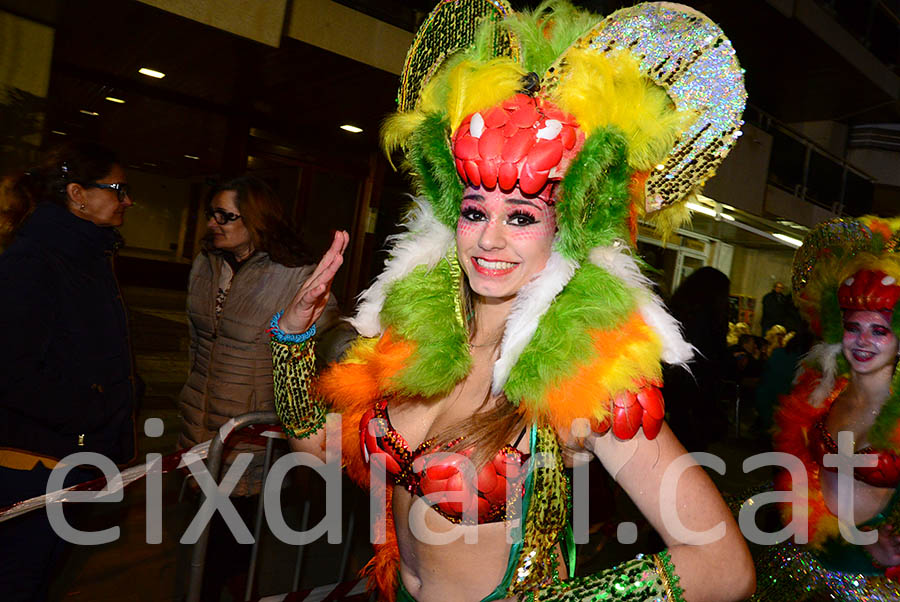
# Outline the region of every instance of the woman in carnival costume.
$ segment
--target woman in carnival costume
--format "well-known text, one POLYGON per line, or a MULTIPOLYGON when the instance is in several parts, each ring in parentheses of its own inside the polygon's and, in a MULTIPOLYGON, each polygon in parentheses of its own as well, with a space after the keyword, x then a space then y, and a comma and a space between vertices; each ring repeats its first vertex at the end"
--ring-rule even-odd
POLYGON ((795 541, 768 550, 759 566, 759 600, 779 599, 900 600, 900 538, 895 534, 900 512, 898 497, 900 482, 900 373, 897 368, 900 315, 893 310, 900 295, 900 220, 868 217, 834 220, 819 225, 807 237, 794 259, 793 288, 797 304, 810 320, 811 327, 824 340, 810 352, 789 396, 784 397, 775 416, 774 448, 801 459, 808 483, 794 482, 788 470, 776 477, 776 488, 790 493, 781 515, 795 541), (842 485, 835 459, 841 436, 846 437, 842 455, 854 454, 868 461, 852 469, 852 478, 842 485), (873 538, 877 532, 877 542, 856 539, 861 535, 873 538))
POLYGON ((685 452, 664 422, 660 362, 685 364, 692 351, 640 272, 626 240, 636 236, 637 218, 646 211, 683 202, 709 175, 736 139, 745 98, 742 76, 729 42, 707 17, 676 4, 644 4, 600 18, 560 2, 546 3, 530 14, 515 14, 501 0, 441 2, 418 32, 402 75, 398 111, 385 122, 382 139, 388 152, 400 149, 419 192, 404 233, 396 237, 384 272, 364 295, 353 322, 361 338, 310 386, 313 352, 306 338, 341 260, 348 235, 339 232, 317 269, 272 327, 278 410, 295 449, 323 453, 326 411, 342 414, 343 465, 354 480, 377 493, 379 478, 386 478, 384 530, 376 530, 376 554, 367 570, 385 600, 720 600, 745 598, 753 588, 753 567, 745 543, 714 486, 687 455, 676 492, 660 494, 664 474, 685 452), (573 578, 574 550, 569 517, 572 501, 563 458, 581 451, 595 453, 662 536, 669 548, 597 574, 573 578))

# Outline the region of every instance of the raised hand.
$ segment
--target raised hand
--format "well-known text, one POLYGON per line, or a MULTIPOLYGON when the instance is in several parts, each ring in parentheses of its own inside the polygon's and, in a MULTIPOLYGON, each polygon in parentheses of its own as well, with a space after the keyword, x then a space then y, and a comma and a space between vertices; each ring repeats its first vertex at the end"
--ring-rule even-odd
POLYGON ((279 322, 279 326, 285 333, 301 333, 309 329, 321 315, 328 301, 331 286, 337 272, 343 261, 343 253, 349 241, 349 234, 345 231, 336 231, 331 245, 322 258, 309 278, 304 282, 287 307, 279 322))

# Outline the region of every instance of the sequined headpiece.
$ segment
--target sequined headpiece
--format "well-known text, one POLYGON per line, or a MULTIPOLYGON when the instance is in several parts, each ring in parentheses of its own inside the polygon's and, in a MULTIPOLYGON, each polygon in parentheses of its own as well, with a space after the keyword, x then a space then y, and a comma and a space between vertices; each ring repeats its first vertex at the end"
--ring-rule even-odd
POLYGON ((900 295, 900 255, 898 247, 900 240, 900 218, 887 219, 871 216, 865 216, 857 219, 836 219, 822 223, 809 233, 795 255, 792 279, 795 302, 809 320, 812 327, 828 343, 839 343, 842 337, 842 310, 892 311, 900 295))
POLYGON ((408 53, 398 96, 398 110, 383 123, 382 144, 390 156, 398 150, 418 192, 402 233, 395 237, 384 270, 363 294, 352 324, 363 337, 395 337, 415 351, 391 385, 407 394, 429 396, 450 390, 468 373, 472 358, 468 344, 471 324, 463 303, 466 285, 455 247, 455 234, 466 185, 536 193, 551 183, 557 230, 547 265, 517 291, 492 370, 492 392, 544 419, 568 425, 577 416, 603 417, 615 395, 633 395, 661 378, 661 362, 684 365, 694 353, 677 324, 651 290, 626 242, 635 232, 639 215, 682 204, 711 174, 738 138, 746 93, 734 51, 718 26, 691 8, 669 3, 641 4, 602 18, 559 0, 544 1, 534 12, 514 13, 504 0, 442 0, 421 26, 408 53))
POLYGON ((637 216, 682 203, 702 186, 740 136, 741 116, 746 99, 742 73, 729 41, 715 23, 689 7, 668 3, 647 3, 624 9, 603 19, 562 2, 545 2, 533 13, 515 14, 503 0, 442 0, 422 25, 408 54, 398 97, 399 111, 386 121, 382 134, 388 153, 400 147, 420 192, 434 205, 437 217, 451 228, 458 218, 462 184, 511 189, 514 177, 525 193, 535 192, 549 180, 560 180, 557 248, 567 257, 582 262, 591 248, 634 233, 637 216))

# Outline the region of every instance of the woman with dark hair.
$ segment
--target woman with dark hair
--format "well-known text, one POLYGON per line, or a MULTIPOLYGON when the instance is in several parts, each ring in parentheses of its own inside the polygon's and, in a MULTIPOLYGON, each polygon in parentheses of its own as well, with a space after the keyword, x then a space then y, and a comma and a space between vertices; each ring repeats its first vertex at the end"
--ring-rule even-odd
POLYGON ((729 296, 730 282, 727 276, 717 269, 707 266, 697 270, 682 282, 672 297, 668 307, 683 326, 685 339, 697 349, 694 359, 689 365, 690 371, 678 366, 664 367, 664 393, 670 409, 669 424, 688 451, 703 451, 726 431, 727 421, 720 403, 724 396, 725 379, 734 377, 734 363, 727 348, 729 296))
MULTIPOLYGON (((282 203, 264 181, 252 176, 243 176, 221 183, 212 190, 207 210, 208 222, 203 251, 195 259, 190 276, 187 307, 190 330, 190 373, 179 400, 183 427, 179 445, 186 448, 211 439, 222 424, 234 417, 248 412, 273 410, 272 368, 266 331, 272 313, 285 305, 299 285, 312 273, 313 266, 305 260, 302 244, 285 219, 282 203)), ((241 451, 254 452, 257 456, 234 491, 233 495, 244 496, 259 493, 264 448, 249 444, 243 444, 228 453, 224 470, 241 451)), ((320 336, 336 324, 339 316, 336 300, 331 295, 317 324, 320 336)), ((328 345, 321 345, 326 362, 328 345)))
MULTIPOLYGON (((17 178, 8 178, 2 188, 4 207, 19 207, 18 215, 29 214, 14 230, 14 240, 0 258, 0 418, 0 508, 45 493, 48 475, 61 459, 76 452, 98 452, 120 465, 134 458, 134 420, 135 398, 132 357, 125 309, 113 269, 113 261, 122 239, 116 231, 132 201, 123 169, 112 150, 90 143, 70 143, 49 153, 39 166, 17 178)), ((46 596, 48 577, 62 548, 62 541, 54 532, 43 509, 0 524, 0 587, 4 600, 40 600, 46 596)), ((90 479, 93 473, 77 468, 71 470, 66 485, 90 479)))
MULTIPOLYGON (((190 334, 190 373, 178 399, 183 428, 178 447, 187 448, 211 439, 222 425, 232 418, 249 412, 274 410, 271 356, 266 332, 272 314, 287 303, 296 289, 312 272, 314 266, 306 261, 301 242, 286 220, 281 202, 264 180, 251 176, 242 176, 221 183, 212 190, 206 212, 208 219, 202 252, 195 259, 190 275, 187 306, 190 334)), ((249 552, 249 546, 237 547, 227 528, 216 518, 212 522, 210 570, 206 572, 204 595, 216 600, 226 575, 236 575, 247 566, 243 559, 249 552)), ((232 492, 235 505, 245 520, 251 516, 261 485, 265 448, 254 443, 242 442, 226 448, 222 475, 240 453, 253 453, 253 460, 232 492)), ((322 314, 316 323, 320 334, 336 335, 341 329, 332 329, 338 322, 339 314, 335 297, 327 296, 322 314)), ((331 361, 328 341, 320 340, 321 362, 331 361)))

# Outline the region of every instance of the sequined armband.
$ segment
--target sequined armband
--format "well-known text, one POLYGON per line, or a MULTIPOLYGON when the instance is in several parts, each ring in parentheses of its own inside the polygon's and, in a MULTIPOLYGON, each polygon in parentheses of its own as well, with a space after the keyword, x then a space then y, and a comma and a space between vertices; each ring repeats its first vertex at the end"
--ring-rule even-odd
POLYGON ((664 551, 659 554, 650 556, 641 556, 612 568, 596 573, 563 581, 524 595, 519 599, 529 602, 547 601, 566 602, 583 602, 605 600, 637 602, 684 602, 683 593, 668 552, 664 551))
POLYGON ((270 342, 273 358, 273 374, 276 412, 281 420, 283 430, 288 436, 296 438, 305 438, 316 432, 324 425, 327 411, 323 403, 310 395, 311 381, 315 371, 315 342, 311 340, 301 344, 285 344, 273 338, 270 342))

